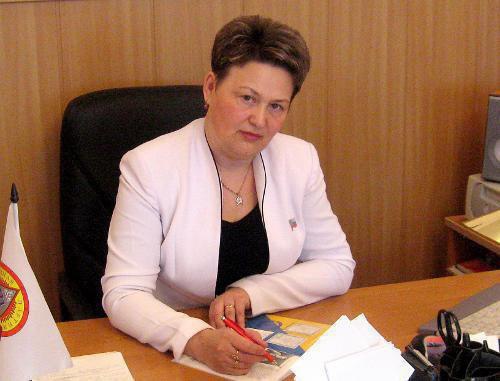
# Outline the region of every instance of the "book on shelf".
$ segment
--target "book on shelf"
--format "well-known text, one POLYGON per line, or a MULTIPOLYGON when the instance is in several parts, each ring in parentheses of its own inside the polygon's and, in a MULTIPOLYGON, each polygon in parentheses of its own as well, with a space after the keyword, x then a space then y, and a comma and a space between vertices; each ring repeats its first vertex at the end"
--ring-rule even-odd
POLYGON ((451 275, 460 275, 478 272, 489 271, 496 270, 500 268, 500 259, 496 254, 492 253, 487 253, 480 257, 477 257, 460 262, 447 268, 447 272, 451 275))
POLYGON ((461 262, 456 264, 457 269, 464 273, 471 273, 478 272, 495 270, 496 269, 494 265, 486 260, 478 257, 479 258, 475 258, 461 262))

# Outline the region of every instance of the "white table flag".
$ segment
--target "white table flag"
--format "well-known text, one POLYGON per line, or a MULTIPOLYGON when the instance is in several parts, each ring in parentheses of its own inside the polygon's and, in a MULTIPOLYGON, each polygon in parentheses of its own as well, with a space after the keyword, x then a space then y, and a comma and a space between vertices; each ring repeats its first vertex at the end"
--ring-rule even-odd
POLYGON ((34 274, 30 266, 20 237, 17 204, 14 199, 9 208, 0 264, 0 321, 1 325, 0 342, 0 380, 18 381, 26 381, 47 373, 67 368, 72 366, 72 361, 45 300, 34 274))

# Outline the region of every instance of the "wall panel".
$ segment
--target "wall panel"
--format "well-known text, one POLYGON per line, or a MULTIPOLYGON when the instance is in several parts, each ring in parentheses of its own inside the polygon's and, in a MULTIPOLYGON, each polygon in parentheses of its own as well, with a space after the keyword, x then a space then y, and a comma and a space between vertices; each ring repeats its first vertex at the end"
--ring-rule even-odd
POLYGON ((86 92, 112 87, 118 87, 148 85, 155 83, 153 30, 153 15, 152 0, 80 0, 60 2, 60 13, 62 49, 63 84, 63 99, 65 103, 71 99, 86 92))
POLYGON ((358 263, 355 281, 356 285, 375 283, 382 279, 387 282, 400 280, 401 252, 402 200, 403 159, 404 155, 402 143, 404 132, 405 95, 406 5, 399 1, 377 1, 375 6, 367 6, 366 1, 331 1, 328 33, 331 37, 328 71, 328 131, 326 137, 328 141, 328 165, 327 182, 331 198, 351 244, 354 256, 358 263))
POLYGON ((405 132, 405 170, 403 194, 404 200, 404 228, 402 238, 404 258, 402 274, 405 278, 416 279, 435 275, 440 267, 444 265, 444 255, 446 247, 443 217, 450 214, 459 214, 463 211, 465 182, 468 175, 477 171, 477 164, 464 155, 463 147, 468 144, 468 136, 480 127, 474 119, 474 110, 477 45, 478 3, 469 1, 438 2, 430 1, 409 2, 408 19, 408 35, 405 132))
POLYGON ((36 3, 0 4, 0 10, 0 210, 0 243, 3 243, 4 224, 8 206, 11 183, 16 182, 20 195, 19 203, 21 234, 29 260, 47 300, 53 311, 57 314, 58 308, 57 273, 61 270, 62 262, 59 224, 58 183, 58 147, 60 116, 60 82, 57 7, 56 3, 36 3))
POLYGON ((225 23, 241 14, 242 8, 242 1, 238 0, 174 0, 155 0, 155 37, 157 54, 156 61, 156 66, 158 74, 158 81, 162 84, 202 84, 204 76, 210 69, 210 59, 212 44, 216 33, 225 23))

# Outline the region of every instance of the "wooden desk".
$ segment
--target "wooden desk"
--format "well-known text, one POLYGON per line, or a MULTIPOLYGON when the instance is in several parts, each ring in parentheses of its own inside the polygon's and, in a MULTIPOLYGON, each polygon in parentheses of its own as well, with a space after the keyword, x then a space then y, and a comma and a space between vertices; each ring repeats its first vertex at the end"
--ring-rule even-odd
MULTIPOLYGON (((281 315, 331 324, 344 314, 352 319, 363 312, 369 321, 387 340, 392 342, 401 349, 414 337, 419 326, 434 318, 440 308, 450 308, 469 296, 500 282, 500 270, 453 277, 449 277, 372 287, 353 289, 343 296, 335 297, 302 308, 278 313, 281 315)), ((75 356, 112 351, 122 352, 126 362, 136 381, 147 380, 217 380, 220 379, 171 362, 172 355, 160 353, 152 348, 142 344, 111 327, 107 319, 83 320, 82 321, 57 323, 71 356, 75 356)), ((187 310, 191 316, 207 319, 207 309, 187 310)))
POLYGON ((500 244, 497 242, 471 229, 462 223, 468 219, 463 215, 458 216, 445 217, 445 224, 450 230, 448 234, 447 261, 447 267, 451 266, 462 261, 470 259, 476 256, 483 256, 488 251, 500 256, 500 244))

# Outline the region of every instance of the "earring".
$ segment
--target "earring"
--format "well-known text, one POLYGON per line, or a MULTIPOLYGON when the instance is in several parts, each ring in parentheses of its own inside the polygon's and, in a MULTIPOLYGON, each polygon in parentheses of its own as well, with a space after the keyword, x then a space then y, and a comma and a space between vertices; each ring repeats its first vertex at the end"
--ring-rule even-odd
POLYGON ((209 105, 206 101, 204 104, 204 109, 207 111, 209 109, 209 105))

